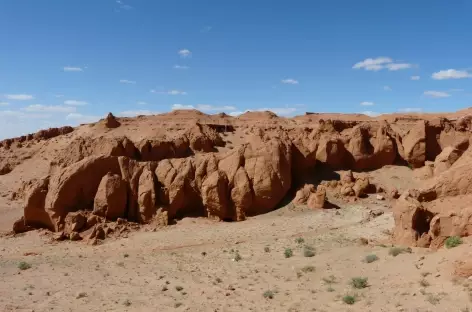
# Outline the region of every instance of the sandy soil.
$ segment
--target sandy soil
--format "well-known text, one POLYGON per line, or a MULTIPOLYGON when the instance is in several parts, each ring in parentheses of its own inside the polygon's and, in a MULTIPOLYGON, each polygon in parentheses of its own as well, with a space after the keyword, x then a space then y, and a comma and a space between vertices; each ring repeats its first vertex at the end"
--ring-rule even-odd
POLYGON ((451 274, 455 259, 467 257, 472 251, 468 242, 454 249, 434 252, 424 249, 418 249, 395 256, 389 255, 388 234, 393 225, 393 218, 388 208, 371 200, 347 206, 337 210, 313 211, 291 206, 238 223, 218 223, 203 219, 183 219, 178 224, 155 232, 137 232, 124 239, 106 240, 102 245, 92 246, 78 242, 51 243, 49 235, 36 231, 13 237, 0 237, 0 311, 299 311, 464 311, 471 306, 467 280, 454 279, 451 274), (356 290, 349 282, 356 277, 367 277, 368 287, 356 290), (346 295, 352 295, 356 302, 350 306, 342 301, 346 295), (313 247, 314 257, 305 257, 305 246, 313 247), (375 254, 379 259, 371 263, 365 262, 365 256, 375 254), (32 266, 22 271, 17 266, 23 261, 32 266), (294 254, 289 259, 285 257, 285 248, 290 248, 294 254), (375 218, 371 216, 371 210, 386 212, 375 218), (360 238, 369 239, 369 245, 360 244, 360 238))

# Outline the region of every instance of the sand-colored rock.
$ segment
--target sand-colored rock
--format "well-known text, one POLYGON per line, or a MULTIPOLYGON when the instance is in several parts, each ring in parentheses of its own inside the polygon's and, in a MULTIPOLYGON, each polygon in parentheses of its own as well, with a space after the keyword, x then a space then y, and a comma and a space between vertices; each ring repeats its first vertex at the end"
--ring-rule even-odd
POLYGON ((127 188, 126 183, 122 180, 121 175, 109 173, 107 173, 101 180, 94 199, 93 213, 106 218, 106 219, 113 220, 124 217, 126 213, 127 203, 127 188))

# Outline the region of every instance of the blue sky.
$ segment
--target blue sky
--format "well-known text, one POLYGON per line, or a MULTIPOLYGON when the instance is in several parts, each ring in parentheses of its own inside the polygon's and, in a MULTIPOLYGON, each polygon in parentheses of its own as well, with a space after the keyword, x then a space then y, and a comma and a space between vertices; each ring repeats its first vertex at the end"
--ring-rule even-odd
POLYGON ((234 115, 247 110, 269 109, 286 116, 302 114, 306 111, 325 112, 364 112, 375 114, 402 111, 450 111, 472 106, 472 18, 472 1, 409 0, 389 1, 240 0, 236 1, 208 0, 46 0, 2 0, 0 6, 0 138, 21 135, 46 127, 94 121, 110 111, 117 115, 130 115, 169 111, 175 108, 196 108, 208 113, 223 111, 234 115))

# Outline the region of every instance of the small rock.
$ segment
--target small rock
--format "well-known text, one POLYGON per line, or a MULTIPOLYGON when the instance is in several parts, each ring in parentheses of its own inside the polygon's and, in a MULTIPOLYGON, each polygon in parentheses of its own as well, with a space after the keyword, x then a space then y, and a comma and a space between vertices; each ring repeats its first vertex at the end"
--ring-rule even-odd
POLYGON ((383 200, 381 201, 385 200, 385 197, 383 195, 379 194, 377 194, 376 197, 377 200, 383 200))
POLYGON ((71 232, 69 236, 69 239, 72 241, 77 241, 82 239, 82 238, 79 234, 78 232, 71 232))
POLYGON ((80 299, 88 296, 87 295, 85 292, 81 292, 76 295, 76 299, 80 299))

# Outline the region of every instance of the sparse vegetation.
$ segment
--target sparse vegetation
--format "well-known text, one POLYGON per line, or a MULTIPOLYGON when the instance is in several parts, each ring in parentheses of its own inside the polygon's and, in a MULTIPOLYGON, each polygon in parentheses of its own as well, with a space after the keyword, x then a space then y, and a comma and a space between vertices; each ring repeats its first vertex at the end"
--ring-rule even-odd
POLYGON ((265 252, 268 253, 270 252, 270 250, 269 246, 265 246, 264 249, 265 252))
POLYGON ((422 287, 426 287, 430 286, 430 284, 426 279, 422 279, 420 282, 420 284, 422 287))
POLYGON ((274 292, 270 290, 268 290, 263 293, 263 297, 267 299, 273 299, 274 297, 274 292))
POLYGON ((333 292, 336 290, 334 288, 330 286, 330 287, 327 288, 327 291, 329 292, 333 292))
POLYGON ((178 291, 182 291, 183 289, 183 287, 181 286, 177 286, 174 288, 178 291))
POLYGON ((445 244, 446 248, 448 248, 448 249, 456 247, 462 244, 462 239, 460 237, 456 236, 451 236, 446 239, 445 244))
POLYGON ((238 261, 242 260, 242 258, 238 251, 236 251, 235 255, 234 253, 233 261, 239 262, 238 261))
POLYGON ((357 301, 356 296, 350 295, 345 295, 342 299, 343 302, 349 305, 351 305, 355 303, 357 301))
POLYGON ((431 293, 429 293, 426 300, 430 303, 434 305, 436 305, 440 302, 441 298, 438 296, 431 293))
POLYGON ((177 308, 183 305, 181 304, 183 303, 178 302, 174 304, 174 307, 177 308))
POLYGON ((315 251, 313 247, 308 245, 305 245, 304 248, 303 253, 305 257, 311 257, 315 256, 315 251))
POLYGON ((18 268, 21 270, 26 270, 31 268, 31 265, 28 263, 24 261, 22 261, 18 263, 18 268))
POLYGON ((131 305, 131 301, 127 299, 128 300, 125 300, 123 304, 126 306, 130 306, 131 305))
POLYGON ((285 258, 289 258, 293 256, 293 252, 291 248, 285 248, 284 253, 285 258))
POLYGON ((305 242, 304 238, 300 237, 298 238, 296 238, 295 242, 298 244, 303 244, 305 242))
POLYGON ((410 249, 406 249, 401 247, 391 247, 389 251, 389 255, 396 257, 397 256, 400 254, 410 252, 412 252, 408 250, 410 249))
POLYGON ((313 272, 315 271, 315 267, 310 265, 304 267, 300 270, 305 273, 309 272, 313 272))
POLYGON ((351 286, 352 286, 357 289, 362 289, 368 287, 368 278, 359 277, 355 277, 351 279, 351 286))
POLYGON ((377 261, 379 259, 377 255, 373 254, 370 254, 366 256, 364 260, 367 263, 371 263, 377 261))
POLYGON ((333 275, 328 276, 330 277, 323 277, 322 279, 325 284, 331 285, 337 283, 337 280, 335 276, 333 275))

